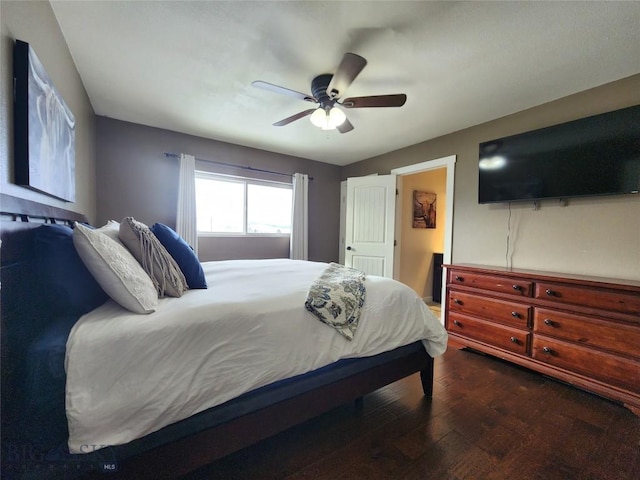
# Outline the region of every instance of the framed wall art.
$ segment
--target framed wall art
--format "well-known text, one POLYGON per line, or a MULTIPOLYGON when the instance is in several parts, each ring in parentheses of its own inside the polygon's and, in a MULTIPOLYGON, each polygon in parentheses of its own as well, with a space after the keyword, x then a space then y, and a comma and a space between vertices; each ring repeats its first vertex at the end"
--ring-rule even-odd
POLYGON ((437 194, 415 190, 413 192, 413 228, 436 228, 436 208, 437 194))
POLYGON ((16 39, 14 50, 14 78, 15 88, 14 109, 15 183, 69 202, 75 201, 75 117, 52 82, 34 51, 28 43, 16 39))

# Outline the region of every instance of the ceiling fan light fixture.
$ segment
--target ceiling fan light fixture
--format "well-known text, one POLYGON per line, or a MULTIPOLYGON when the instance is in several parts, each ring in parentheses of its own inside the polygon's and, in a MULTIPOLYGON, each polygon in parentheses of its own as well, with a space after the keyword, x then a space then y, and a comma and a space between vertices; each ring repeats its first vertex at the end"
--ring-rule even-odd
POLYGON ((318 128, 327 129, 329 116, 328 116, 323 108, 318 108, 311 114, 310 119, 311 123, 318 128))
POLYGON ((404 105, 407 99, 407 94, 374 95, 359 97, 342 98, 344 93, 368 63, 364 58, 356 54, 347 51, 334 74, 326 73, 315 76, 311 83, 311 95, 300 92, 259 80, 252 82, 253 86, 305 100, 316 104, 318 108, 311 108, 295 114, 274 123, 273 126, 281 127, 308 116, 313 125, 324 130, 330 130, 337 129, 342 134, 352 131, 354 127, 347 118, 342 108, 346 109, 381 107, 400 107, 404 105), (342 107, 336 109, 336 105, 342 107))
POLYGON ((321 107, 314 111, 310 117, 310 120, 313 125, 324 130, 332 130, 343 123, 347 117, 340 109, 333 107, 328 111, 321 107))
POLYGON ((340 126, 346 120, 346 116, 344 112, 338 108, 334 106, 329 112, 329 121, 333 128, 340 126))

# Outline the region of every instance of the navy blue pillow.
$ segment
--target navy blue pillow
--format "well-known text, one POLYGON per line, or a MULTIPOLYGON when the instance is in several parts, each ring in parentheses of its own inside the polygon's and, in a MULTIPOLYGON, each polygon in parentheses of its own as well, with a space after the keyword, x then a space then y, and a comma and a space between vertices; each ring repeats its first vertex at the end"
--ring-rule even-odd
POLYGON ((73 230, 67 226, 53 224, 39 226, 34 232, 36 268, 43 293, 51 310, 57 313, 82 315, 101 305, 109 298, 99 285, 83 263, 77 252, 73 243, 73 230))
POLYGON ((184 275, 190 289, 206 289, 207 285, 202 266, 193 250, 179 234, 169 227, 160 223, 155 223, 151 228, 151 230, 168 252, 175 260, 184 275))

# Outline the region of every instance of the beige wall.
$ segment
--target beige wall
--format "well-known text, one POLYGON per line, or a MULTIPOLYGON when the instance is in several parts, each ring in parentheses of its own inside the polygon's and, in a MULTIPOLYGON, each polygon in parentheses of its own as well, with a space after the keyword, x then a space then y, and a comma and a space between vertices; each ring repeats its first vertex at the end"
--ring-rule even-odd
POLYGON ((87 215, 90 221, 94 221, 96 216, 95 175, 95 116, 87 95, 49 3, 38 1, 13 1, 1 0, 0 5, 1 33, 0 50, 0 190, 4 193, 76 211, 87 215), (76 122, 76 203, 68 203, 14 184, 13 157, 13 71, 12 64, 14 39, 22 40, 30 44, 38 56, 52 81, 75 116, 76 122))
POLYGON ((433 253, 442 253, 444 242, 444 231, 446 196, 446 168, 439 169, 400 177, 402 182, 402 200, 401 237, 400 270, 399 280, 414 289, 419 296, 430 299, 432 295, 433 277, 433 253), (436 193, 437 197, 436 206, 436 229, 413 228, 413 190, 436 193))
POLYGON ((342 172, 343 178, 374 173, 388 173, 392 169, 454 154, 457 155, 455 183, 452 259, 454 263, 473 263, 500 266, 507 265, 506 239, 508 232, 511 239, 507 262, 513 267, 627 279, 640 280, 640 195, 631 195, 570 199, 566 207, 553 200, 542 201, 540 210, 534 210, 531 203, 512 203, 511 212, 506 204, 479 205, 477 201, 478 186, 478 144, 483 141, 523 132, 633 105, 640 104, 640 74, 567 97, 521 112, 345 167, 342 172))

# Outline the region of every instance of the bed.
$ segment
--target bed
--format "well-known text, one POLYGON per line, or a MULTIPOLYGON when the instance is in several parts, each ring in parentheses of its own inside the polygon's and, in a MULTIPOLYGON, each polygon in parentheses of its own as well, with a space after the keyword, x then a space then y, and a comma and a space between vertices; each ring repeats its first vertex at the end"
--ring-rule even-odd
MULTIPOLYGON (((3 450, 3 472, 17 476, 47 478, 102 477, 108 471, 111 478, 174 478, 345 403, 362 399, 363 395, 419 371, 425 396, 432 396, 433 358, 446 347, 446 331, 437 323, 428 327, 432 342, 427 344, 418 331, 401 332, 390 347, 379 342, 385 327, 372 321, 365 308, 376 310, 392 300, 383 297, 382 280, 367 278, 369 305, 365 299, 361 324, 353 342, 346 342, 341 335, 311 317, 303 322, 304 334, 293 333, 282 295, 271 305, 262 295, 259 282, 251 283, 250 278, 284 269, 281 279, 299 276, 301 282, 307 282, 325 269, 325 265, 309 261, 304 274, 290 261, 265 261, 259 264, 219 262, 204 265, 210 282, 232 271, 231 276, 241 276, 244 287, 241 295, 226 279, 210 290, 228 302, 215 308, 224 311, 229 302, 246 311, 253 297, 261 307, 260 322, 275 326, 275 337, 281 337, 292 346, 284 351, 282 346, 257 346, 264 333, 242 334, 248 342, 244 348, 228 349, 233 342, 216 343, 216 336, 228 337, 230 327, 221 327, 211 339, 204 340, 202 327, 192 314, 184 324, 193 331, 182 341, 158 332, 153 344, 167 344, 163 354, 148 350, 141 356, 125 344, 151 315, 134 319, 110 300, 83 316, 59 315, 51 319, 51 300, 39 290, 35 266, 34 233, 41 224, 70 224, 87 220, 79 214, 2 194, 1 200, 2 222, 2 394, 3 450), (275 376, 271 369, 262 373, 257 366, 246 371, 251 378, 247 386, 240 387, 233 381, 244 371, 235 367, 224 368, 228 379, 217 370, 214 378, 180 373, 173 384, 163 385, 159 399, 188 391, 205 402, 192 409, 191 398, 183 399, 181 409, 161 404, 145 425, 128 427, 126 414, 111 416, 112 429, 99 434, 91 425, 77 435, 73 413, 76 400, 86 400, 84 418, 102 418, 110 410, 101 410, 100 399, 116 388, 98 389, 103 383, 141 384, 139 397, 153 398, 156 382, 140 382, 140 373, 130 365, 148 362, 160 369, 192 362, 188 359, 163 358, 179 349, 170 342, 199 343, 212 346, 206 357, 220 350, 222 357, 242 351, 241 362, 281 363, 285 371, 275 376), (112 360, 106 372, 121 371, 118 375, 97 379, 100 369, 85 370, 86 360, 74 360, 75 355, 92 355, 100 359, 100 349, 113 350, 116 344, 134 356, 112 360), (106 324, 125 336, 113 338, 111 348, 105 341, 111 330, 87 330, 88 326, 106 324), (314 343, 324 346, 303 368, 301 359, 314 343), (95 376, 95 397, 86 399, 83 389, 95 376), (272 310, 276 316, 267 321, 265 315, 272 310), (372 337, 367 345, 359 341, 365 337, 372 337), (283 354, 268 352, 278 348, 283 354)), ((211 292, 193 291, 180 298, 161 299, 153 318, 155 326, 176 316, 176 308, 188 301, 197 303, 211 292)), ((115 396, 110 403, 134 405, 136 401, 115 396)), ((284 290, 284 282, 273 277, 271 290, 284 290)), ((133 411, 146 413, 135 417, 147 418, 145 405, 139 404, 133 411)), ((246 312, 237 309, 237 323, 242 324, 246 312)), ((223 365, 220 358, 211 356, 210 364, 223 365)), ((396 308, 398 318, 408 314, 396 308)))

